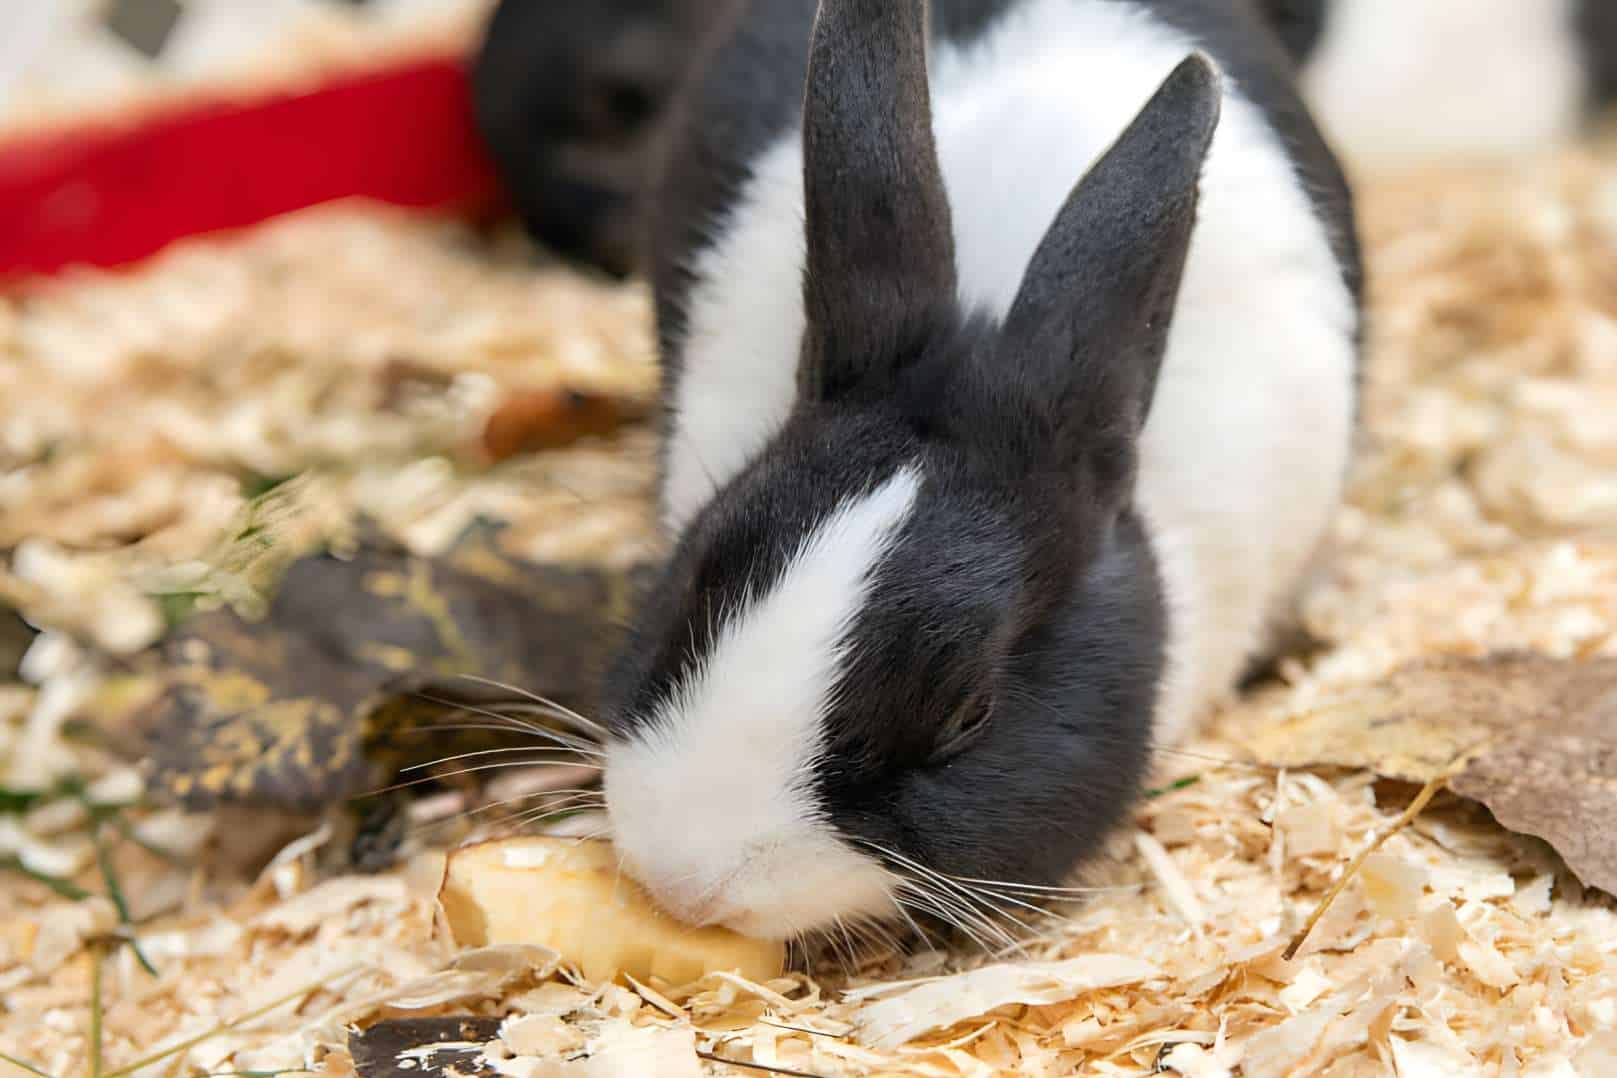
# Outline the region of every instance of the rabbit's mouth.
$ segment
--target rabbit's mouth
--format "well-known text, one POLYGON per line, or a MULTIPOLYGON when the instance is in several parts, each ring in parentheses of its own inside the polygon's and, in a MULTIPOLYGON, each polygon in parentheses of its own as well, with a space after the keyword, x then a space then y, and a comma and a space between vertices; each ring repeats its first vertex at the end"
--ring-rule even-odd
MULTIPOLYGON (((615 840, 625 872, 644 887, 658 907, 680 922, 698 927, 719 926, 742 935, 765 940, 792 940, 846 924, 895 917, 899 908, 892 890, 895 879, 884 867, 818 828, 804 828, 791 834, 750 842, 708 841, 682 820, 680 837, 661 834, 642 836, 644 818, 621 827, 614 825, 615 840)), ((630 814, 618 812, 615 821, 630 814)), ((667 826, 666 818, 653 826, 667 826)))

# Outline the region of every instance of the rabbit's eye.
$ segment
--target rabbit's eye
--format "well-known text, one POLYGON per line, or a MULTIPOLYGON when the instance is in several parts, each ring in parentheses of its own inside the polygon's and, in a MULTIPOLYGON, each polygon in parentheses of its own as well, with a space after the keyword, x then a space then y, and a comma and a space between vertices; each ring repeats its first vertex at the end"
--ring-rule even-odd
POLYGON ((992 717, 992 702, 984 695, 973 694, 965 700, 939 732, 933 754, 933 762, 944 762, 960 753, 977 739, 986 728, 992 717))
POLYGON ((651 117, 656 105, 653 95, 647 86, 632 80, 616 78, 608 78, 600 81, 593 89, 586 107, 589 128, 599 137, 618 138, 629 136, 639 130, 651 117))

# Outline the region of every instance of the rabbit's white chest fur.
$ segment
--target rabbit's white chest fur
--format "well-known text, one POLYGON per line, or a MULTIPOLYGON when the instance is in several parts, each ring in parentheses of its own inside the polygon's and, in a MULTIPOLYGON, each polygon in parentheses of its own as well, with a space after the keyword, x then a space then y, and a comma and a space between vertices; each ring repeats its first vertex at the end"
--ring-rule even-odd
MULTIPOLYGON (((1257 109, 1231 89, 1204 176, 1201 209, 1166 358, 1143 442, 1138 494, 1172 609, 1168 675, 1158 713, 1158 740, 1175 741, 1199 711, 1230 688, 1329 525, 1347 469, 1353 427, 1356 311, 1325 230, 1279 143, 1257 109)), ((931 60, 935 133, 953 215, 961 297, 997 317, 1007 313, 1033 252, 1075 182, 1118 135, 1193 43, 1143 11, 1113 0, 1029 0, 984 39, 966 48, 936 48, 931 60)), ((803 327, 802 135, 793 129, 757 160, 751 180, 695 265, 699 282, 689 296, 683 377, 675 400, 665 497, 670 527, 678 529, 770 439, 791 410, 803 327)))

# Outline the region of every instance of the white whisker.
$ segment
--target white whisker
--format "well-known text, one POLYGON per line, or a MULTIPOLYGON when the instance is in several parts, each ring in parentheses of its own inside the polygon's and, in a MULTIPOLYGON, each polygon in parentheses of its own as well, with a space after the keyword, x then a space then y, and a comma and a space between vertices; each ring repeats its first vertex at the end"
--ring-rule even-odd
MULTIPOLYGON (((518 752, 561 752, 574 753, 578 750, 567 748, 546 749, 529 746, 511 746, 463 753, 445 757, 432 761, 413 765, 400 769, 400 774, 422 770, 439 765, 477 757, 518 752)), ((601 754, 595 753, 585 754, 579 754, 600 757, 601 754)))
POLYGON ((969 934, 985 951, 990 949, 980 936, 968 928, 968 921, 971 927, 998 938, 1002 943, 1011 944, 1015 942, 1012 936, 973 905, 945 892, 927 889, 920 881, 910 880, 908 884, 911 892, 924 896, 934 912, 948 911, 944 919, 969 934))
POLYGON ((1137 886, 1127 885, 1108 887, 1071 887, 1049 886, 957 876, 948 877, 964 885, 975 885, 1018 892, 1029 892, 1042 895, 1063 896, 1082 896, 1094 894, 1124 892, 1137 890, 1137 886))
POLYGON ((492 830, 505 826, 516 828, 529 828, 540 825, 558 817, 594 810, 605 807, 600 801, 587 794, 556 800, 538 808, 521 810, 486 823, 485 827, 492 830))
POLYGON ((602 737, 606 736, 607 732, 601 724, 549 698, 517 686, 474 675, 460 675, 465 679, 516 694, 560 713, 602 737))
MULTIPOLYGON (((529 733, 542 735, 556 733, 537 724, 461 701, 457 701, 434 696, 427 693, 417 692, 412 694, 418 699, 450 709, 449 717, 465 715, 476 715, 501 723, 500 728, 518 730, 529 733)), ((448 728, 448 724, 435 724, 428 729, 441 729, 448 728)))
MULTIPOLYGON (((946 875, 919 863, 913 859, 873 842, 859 840, 865 845, 916 873, 943 890, 933 890, 928 895, 935 904, 946 904, 960 911, 962 915, 1006 944, 1014 947, 1018 946, 1016 938, 993 918, 1015 921, 1007 911, 979 890, 966 887, 946 875)), ((921 881, 912 877, 905 881, 914 886, 921 886, 921 881)))
POLYGON ((444 818, 425 822, 417 826, 414 831, 419 833, 471 818, 502 807, 543 797, 599 793, 598 790, 577 788, 571 789, 546 790, 498 800, 453 814, 444 818))
POLYGON ((596 743, 574 735, 548 729, 537 724, 525 722, 509 715, 466 703, 441 699, 418 693, 419 698, 464 712, 480 715, 491 719, 507 721, 537 737, 572 747, 584 749, 593 749, 596 743))
POLYGON ((979 906, 986 906, 989 914, 1005 917, 1004 911, 985 901, 981 895, 977 894, 942 874, 908 857, 874 843, 866 842, 872 848, 945 888, 954 895, 954 901, 972 916, 978 924, 988 928, 1007 943, 1013 942, 1014 938, 1002 927, 994 923, 990 916, 985 916, 979 906))
POLYGON ((601 770, 599 765, 571 761, 543 760, 523 760, 491 763, 436 775, 428 775, 405 782, 398 783, 375 790, 362 796, 375 796, 421 784, 465 775, 488 770, 517 767, 570 767, 593 770, 601 770))
POLYGON ((447 732, 482 731, 529 734, 535 731, 527 724, 512 720, 507 722, 451 723, 438 723, 414 729, 396 731, 392 736, 400 737, 429 735, 447 732))
POLYGON ((910 897, 897 900, 916 912, 930 915, 936 917, 952 928, 962 933, 987 955, 993 953, 993 948, 969 925, 962 921, 957 913, 953 912, 950 908, 938 905, 933 896, 924 891, 913 891, 907 886, 902 886, 900 893, 909 892, 910 897))
POLYGON ((932 945, 932 941, 913 917, 909 909, 895 896, 893 900, 895 908, 899 914, 922 943, 929 947, 932 945))

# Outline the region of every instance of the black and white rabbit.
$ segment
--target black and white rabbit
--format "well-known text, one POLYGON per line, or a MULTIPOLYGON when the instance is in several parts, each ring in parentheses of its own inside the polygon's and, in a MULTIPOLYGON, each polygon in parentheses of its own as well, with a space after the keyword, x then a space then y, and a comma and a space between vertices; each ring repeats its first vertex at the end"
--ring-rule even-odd
POLYGON ((774 938, 926 907, 941 878, 1056 886, 1129 812, 1154 742, 1172 742, 1239 676, 1326 530, 1343 487, 1354 432, 1360 272, 1349 189, 1295 93, 1284 47, 1240 0, 822 0, 754 0, 684 101, 655 207, 654 278, 666 377, 665 519, 679 543, 609 683, 604 792, 623 866, 676 916, 774 938))

